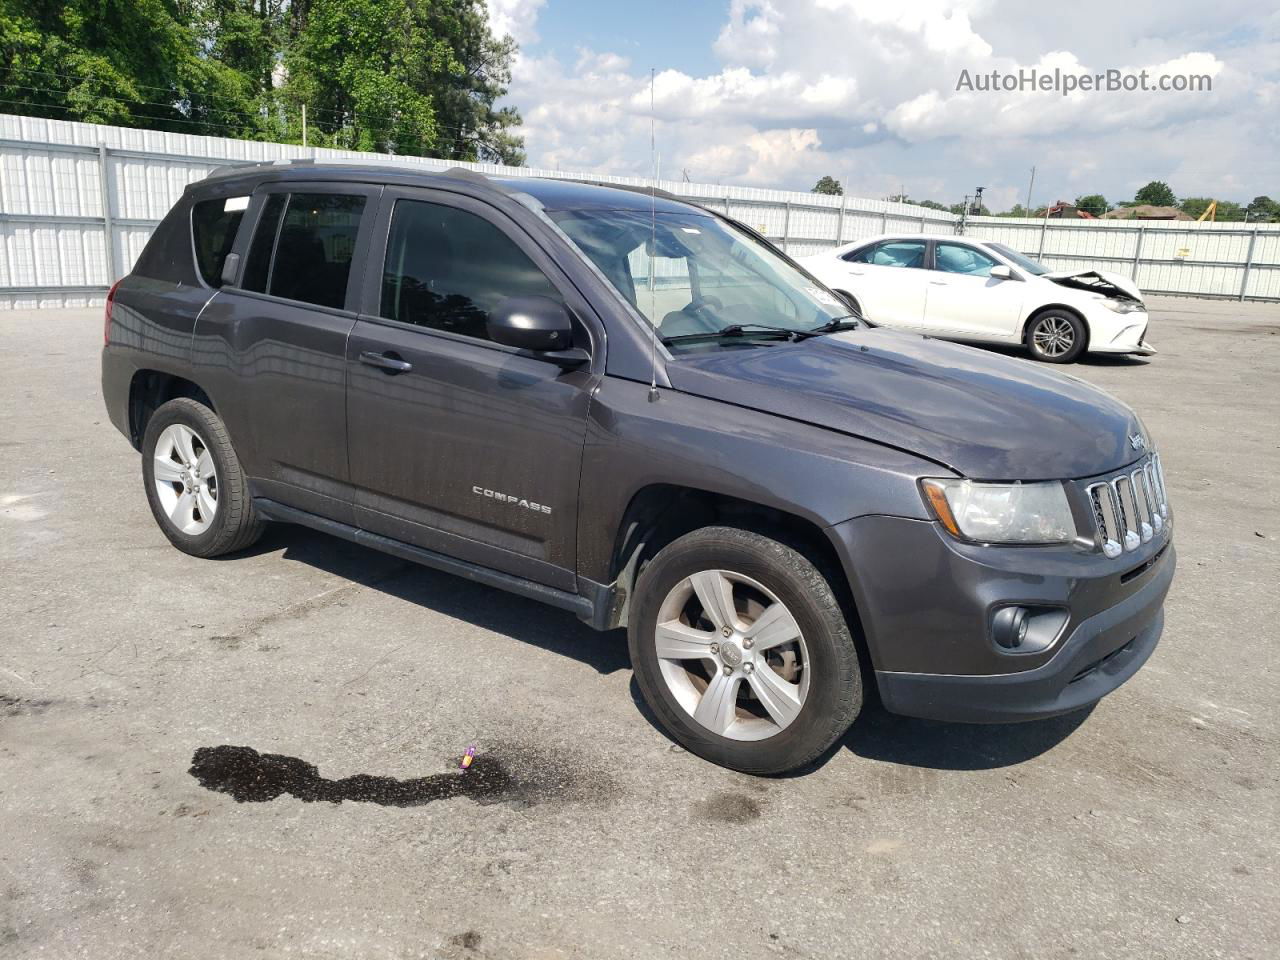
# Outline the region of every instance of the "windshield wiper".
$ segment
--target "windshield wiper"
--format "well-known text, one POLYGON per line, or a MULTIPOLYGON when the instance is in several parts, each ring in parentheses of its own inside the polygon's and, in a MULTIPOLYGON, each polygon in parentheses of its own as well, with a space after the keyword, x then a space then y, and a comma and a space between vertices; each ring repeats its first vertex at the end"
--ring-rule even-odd
POLYGON ((701 339, 714 339, 738 337, 778 336, 778 338, 790 341, 801 337, 807 332, 789 328, 756 323, 735 323, 724 327, 719 330, 673 336, 662 338, 667 343, 685 342, 701 339))
POLYGON ((800 332, 802 337, 817 336, 834 333, 849 329, 854 329, 861 325, 861 318, 851 314, 835 318, 817 327, 800 332))

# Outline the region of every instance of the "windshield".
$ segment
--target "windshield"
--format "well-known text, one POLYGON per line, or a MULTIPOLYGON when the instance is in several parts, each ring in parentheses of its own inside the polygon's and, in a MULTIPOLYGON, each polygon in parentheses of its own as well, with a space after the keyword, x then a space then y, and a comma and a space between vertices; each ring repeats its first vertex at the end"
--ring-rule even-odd
POLYGON ((1032 275, 1039 276, 1050 272, 1049 268, 1030 258, 1000 243, 987 243, 988 247, 1001 255, 1011 262, 1032 275))
POLYGON ((619 292, 656 330, 672 351, 756 346, 777 341, 778 331, 810 332, 849 315, 848 307, 753 237, 712 216, 694 213, 657 213, 629 210, 568 210, 548 214, 619 292), (732 327, 732 337, 720 336, 732 327))

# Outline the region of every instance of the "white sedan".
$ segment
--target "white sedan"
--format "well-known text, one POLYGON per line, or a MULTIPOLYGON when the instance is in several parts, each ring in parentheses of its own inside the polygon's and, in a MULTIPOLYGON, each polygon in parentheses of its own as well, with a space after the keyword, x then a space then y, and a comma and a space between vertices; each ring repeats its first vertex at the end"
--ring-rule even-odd
POLYGON ((1068 364, 1085 352, 1150 355, 1156 351, 1144 342, 1149 318, 1141 291, 1128 278, 1096 271, 1056 272, 1002 244, 962 236, 887 236, 859 241, 800 261, 804 267, 830 288, 853 300, 860 313, 873 324, 914 331, 952 340, 1025 345, 1035 359, 1068 364))

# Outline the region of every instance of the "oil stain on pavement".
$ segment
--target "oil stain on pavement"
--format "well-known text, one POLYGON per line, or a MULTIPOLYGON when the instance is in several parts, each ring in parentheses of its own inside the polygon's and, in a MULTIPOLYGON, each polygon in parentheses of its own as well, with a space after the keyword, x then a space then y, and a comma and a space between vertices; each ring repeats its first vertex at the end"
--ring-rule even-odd
POLYGON ((227 794, 240 803, 268 802, 287 794, 305 802, 358 802, 397 807, 421 806, 438 800, 466 797, 479 804, 510 803, 526 807, 549 800, 589 802, 613 800, 618 792, 613 782, 602 774, 590 775, 558 758, 514 748, 479 754, 468 769, 403 780, 391 777, 360 774, 335 780, 322 777, 315 765, 295 757, 260 752, 248 746, 223 745, 196 749, 189 772, 206 789, 227 794))

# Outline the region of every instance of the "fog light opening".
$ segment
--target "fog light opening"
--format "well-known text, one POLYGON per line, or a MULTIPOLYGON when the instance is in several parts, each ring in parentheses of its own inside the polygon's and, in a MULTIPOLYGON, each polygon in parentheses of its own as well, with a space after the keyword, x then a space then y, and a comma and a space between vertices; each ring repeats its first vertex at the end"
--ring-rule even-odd
POLYGON ((1029 625, 1027 609, 1017 606, 1009 606, 1000 609, 995 615, 993 623, 993 639, 997 645, 1006 649, 1017 649, 1022 646, 1026 638, 1029 625))

